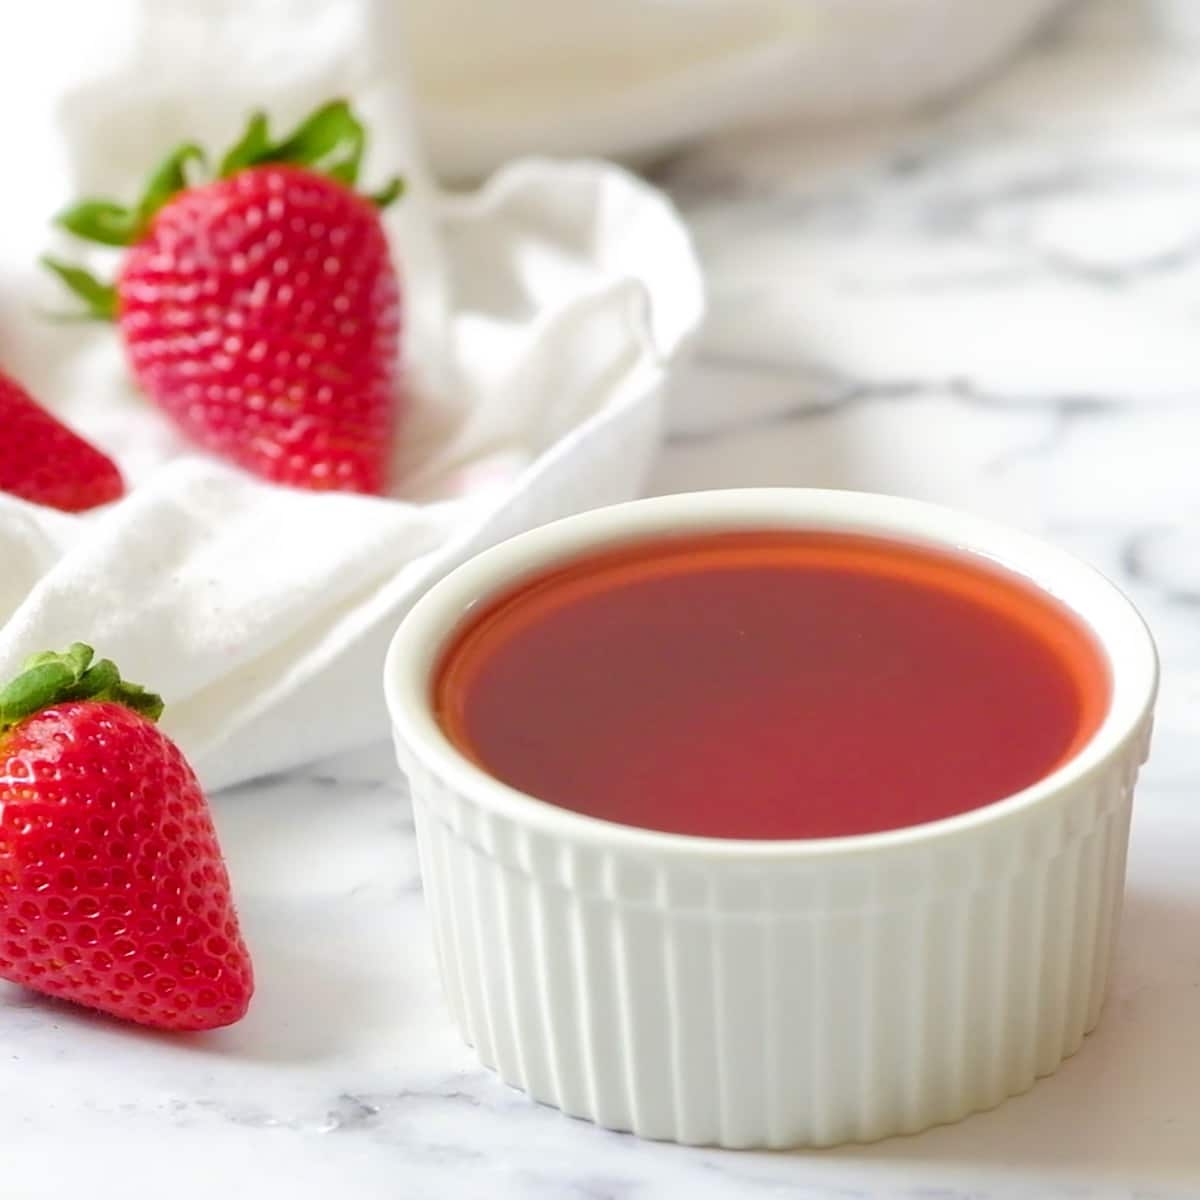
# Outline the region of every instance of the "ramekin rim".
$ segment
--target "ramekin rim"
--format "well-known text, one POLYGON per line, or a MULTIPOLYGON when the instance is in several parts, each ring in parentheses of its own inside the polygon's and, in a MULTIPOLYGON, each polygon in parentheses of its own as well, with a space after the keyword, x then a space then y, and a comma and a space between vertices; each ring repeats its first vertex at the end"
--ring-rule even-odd
POLYGON ((1139 731, 1154 707, 1159 669, 1157 650, 1144 619, 1119 587, 1089 563, 1034 536, 950 507, 885 494, 808 488, 748 488, 671 494, 594 509, 544 525, 498 544, 469 559, 431 587, 405 616, 391 641, 385 661, 384 691, 393 731, 426 766, 461 795, 520 824, 562 841, 596 843, 643 854, 761 861, 855 856, 882 853, 967 835, 1014 819, 1106 769, 1139 731), (1068 761, 1028 787, 998 801, 943 819, 871 833, 808 839, 748 839, 704 837, 626 825, 566 809, 506 785, 469 760, 442 731, 431 708, 431 674, 447 641, 474 607, 530 573, 568 556, 633 537, 726 528, 758 529, 774 526, 863 532, 974 553, 1014 570, 1051 595, 1057 595, 1015 560, 1051 562, 1101 596, 1128 636, 1116 659, 1113 644, 1084 617, 1109 657, 1113 690, 1107 714, 1086 744, 1068 761), (961 536, 951 540, 928 532, 944 525, 961 529, 961 536), (804 504, 825 509, 799 519, 804 504))

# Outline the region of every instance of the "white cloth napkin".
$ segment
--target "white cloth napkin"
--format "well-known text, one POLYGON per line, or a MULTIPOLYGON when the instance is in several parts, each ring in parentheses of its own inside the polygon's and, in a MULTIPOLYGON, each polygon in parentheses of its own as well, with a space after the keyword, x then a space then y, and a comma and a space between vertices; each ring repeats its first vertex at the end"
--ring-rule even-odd
MULTIPOLYGON (((6 183, 0 231, 0 362, 64 419, 118 459, 133 489, 123 502, 92 514, 71 517, 0 495, 0 675, 12 672, 27 653, 84 639, 167 700, 166 724, 213 788, 357 744, 387 731, 379 679, 385 644, 403 612, 431 581, 479 548, 545 520, 634 495, 656 444, 663 381, 702 317, 702 284, 688 238, 668 202, 621 170, 600 164, 530 161, 513 165, 476 196, 444 199, 429 184, 410 129, 396 5, 384 0, 111 0, 100 6, 45 0, 23 11, 22 37, 0 43, 0 103, 22 117, 8 126, 7 161, 21 172, 19 187, 6 183), (305 493, 266 485, 192 449, 131 384, 113 328, 48 323, 38 310, 69 308, 69 299, 36 277, 35 256, 55 243, 47 218, 67 201, 93 191, 130 197, 159 153, 185 137, 226 146, 250 108, 266 106, 281 127, 332 95, 348 95, 372 127, 368 181, 403 170, 410 192, 386 219, 408 301, 407 361, 412 399, 397 448, 397 489, 392 499, 305 493)), ((114 257, 101 251, 89 260, 111 274, 114 257)))
POLYGON ((471 0, 406 0, 417 111, 436 169, 451 177, 475 177, 507 158, 534 150, 642 159, 721 126, 777 118, 817 120, 839 119, 922 102, 954 90, 993 66, 1033 31, 1063 0, 471 0))

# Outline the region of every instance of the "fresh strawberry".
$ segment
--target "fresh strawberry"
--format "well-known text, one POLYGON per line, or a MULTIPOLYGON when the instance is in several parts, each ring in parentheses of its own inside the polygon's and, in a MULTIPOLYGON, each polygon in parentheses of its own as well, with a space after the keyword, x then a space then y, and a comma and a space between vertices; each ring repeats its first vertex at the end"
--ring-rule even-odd
POLYGON ((60 216, 59 223, 79 236, 126 247, 115 287, 105 287, 77 268, 44 260, 88 304, 93 314, 118 321, 134 373, 143 389, 198 443, 270 481, 312 489, 382 493, 386 490, 397 405, 401 294, 378 211, 399 194, 399 180, 373 198, 354 192, 365 141, 364 129, 344 101, 322 107, 281 143, 270 141, 265 116, 257 113, 210 183, 188 184, 187 164, 204 156, 194 144, 177 149, 150 179, 144 199, 132 210, 103 199, 85 202, 60 216))
POLYGON ((110 660, 94 662, 91 648, 77 643, 63 654, 39 654, 0 695, 0 977, 131 1021, 172 1030, 204 1030, 230 1024, 244 1015, 253 990, 251 965, 233 910, 228 877, 203 792, 181 752, 154 724, 163 707, 161 698, 122 680, 110 660))
POLYGON ((111 460, 57 420, 12 379, 0 372, 0 490, 31 502, 71 512, 86 510, 120 498, 125 491, 120 471, 111 460))

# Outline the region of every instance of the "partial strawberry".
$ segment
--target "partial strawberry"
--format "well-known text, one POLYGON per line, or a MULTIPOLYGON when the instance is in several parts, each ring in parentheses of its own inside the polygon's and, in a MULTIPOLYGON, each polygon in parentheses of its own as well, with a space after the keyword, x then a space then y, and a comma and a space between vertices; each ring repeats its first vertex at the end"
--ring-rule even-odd
POLYGON ((172 1030, 207 1030, 236 1022, 246 1011, 253 989, 252 967, 235 916, 228 877, 203 792, 179 749, 154 725, 163 708, 161 698, 123 680, 110 660, 93 661, 92 648, 77 642, 64 653, 38 654, 0 694, 0 978, 141 1024, 172 1030))
POLYGON ((0 490, 32 502, 72 513, 90 509, 120 498, 124 493, 124 484, 118 468, 109 458, 58 421, 11 378, 0 372, 0 490))
POLYGON ((190 143, 173 152, 151 178, 141 202, 131 209, 107 200, 90 200, 60 215, 59 223, 78 236, 126 248, 115 287, 106 287, 75 266, 44 260, 87 304, 93 316, 117 320, 139 385, 197 442, 267 480, 305 488, 383 494, 387 486, 399 391, 400 289, 378 212, 402 190, 398 179, 373 197, 354 192, 366 139, 364 128, 344 101, 322 107, 279 143, 271 140, 265 115, 254 114, 243 136, 222 160, 215 181, 191 184, 188 164, 204 161, 200 148, 190 143))

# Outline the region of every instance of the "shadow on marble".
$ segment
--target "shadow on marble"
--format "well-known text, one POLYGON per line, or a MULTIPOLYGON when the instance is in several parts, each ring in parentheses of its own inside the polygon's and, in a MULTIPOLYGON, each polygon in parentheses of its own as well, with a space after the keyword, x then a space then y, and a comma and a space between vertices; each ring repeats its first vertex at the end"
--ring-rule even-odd
POLYGON ((53 1027, 114 1044, 133 1040, 169 1052, 249 1062, 302 1065, 337 1059, 360 1046, 365 1031, 375 1028, 391 1028, 404 1021, 404 1007, 395 988, 380 988, 380 979, 341 960, 334 968, 319 946, 306 954, 257 936, 252 942, 257 982, 255 996, 248 1015, 234 1027, 203 1033, 180 1033, 143 1028, 49 997, 0 984, 0 1007, 7 1030, 19 1032, 23 1024, 30 1031, 53 1027))
POLYGON ((25 1038, 77 1034, 103 1054, 102 1046, 135 1054, 141 1049, 191 1058, 210 1057, 235 1070, 238 1063, 272 1065, 355 1064, 371 1057, 371 1048, 389 1044, 413 1023, 413 967, 428 950, 407 801, 380 781, 384 759, 362 757, 371 764, 370 778, 346 781, 308 772, 264 781, 214 798, 213 811, 234 884, 241 924, 255 968, 256 992, 246 1018, 228 1029, 196 1034, 159 1033, 0 984, 0 1033, 23 1033, 25 1038))
POLYGON ((256 997, 249 1014, 238 1025, 186 1043, 195 1052, 253 1062, 300 1064, 339 1059, 361 1046, 364 1030, 393 1027, 404 1020, 404 1006, 395 989, 381 988, 378 976, 340 960, 332 967, 329 956, 320 953, 320 948, 301 952, 283 944, 271 944, 258 937, 253 944, 258 983, 256 997))

